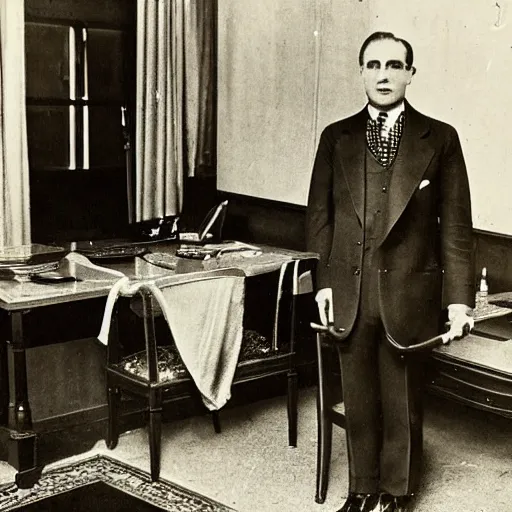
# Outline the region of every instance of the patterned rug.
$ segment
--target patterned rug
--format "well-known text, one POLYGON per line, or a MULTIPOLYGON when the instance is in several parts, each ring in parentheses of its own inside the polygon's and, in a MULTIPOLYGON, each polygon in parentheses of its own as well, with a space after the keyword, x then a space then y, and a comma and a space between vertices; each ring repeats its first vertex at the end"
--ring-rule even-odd
POLYGON ((30 489, 19 489, 14 483, 0 487, 0 511, 10 511, 105 510, 105 505, 110 512, 133 510, 175 512, 233 512, 233 509, 167 481, 161 479, 157 482, 152 483, 147 473, 105 456, 97 456, 45 471, 36 485, 30 489))

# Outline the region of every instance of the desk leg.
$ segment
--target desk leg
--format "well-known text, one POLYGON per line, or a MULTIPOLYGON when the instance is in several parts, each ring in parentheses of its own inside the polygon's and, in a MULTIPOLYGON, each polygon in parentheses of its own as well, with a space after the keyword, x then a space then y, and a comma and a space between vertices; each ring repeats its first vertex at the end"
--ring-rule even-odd
POLYGON ((296 347, 295 345, 296 341, 296 301, 297 299, 295 293, 292 297, 290 324, 290 345, 289 368, 287 377, 288 383, 288 401, 287 405, 288 421, 288 443, 290 447, 297 447, 297 429, 298 407, 298 376, 296 368, 296 359, 295 355, 296 347))
POLYGON ((0 443, 2 447, 3 456, 2 459, 7 461, 13 467, 19 471, 15 476, 15 483, 20 488, 30 488, 39 480, 41 473, 42 467, 36 467, 37 449, 37 435, 33 432, 25 432, 21 433, 5 427, 0 427, 0 443))
POLYGON ((0 437, 5 441, 7 448, 7 459, 10 464, 17 469, 16 482, 19 487, 24 488, 33 486, 42 471, 37 466, 37 435, 32 429, 31 411, 28 396, 27 379, 26 356, 23 334, 23 311, 10 313, 10 324, 11 330, 7 348, 9 395, 8 421, 7 428, 2 427, 0 437))

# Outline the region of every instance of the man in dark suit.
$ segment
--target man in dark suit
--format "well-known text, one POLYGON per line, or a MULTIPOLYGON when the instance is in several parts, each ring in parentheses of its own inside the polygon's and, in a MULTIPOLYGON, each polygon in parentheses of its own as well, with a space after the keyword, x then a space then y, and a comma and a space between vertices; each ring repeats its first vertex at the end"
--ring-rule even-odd
POLYGON ((362 44, 359 56, 360 70, 369 104, 357 114, 329 125, 322 133, 314 165, 309 194, 306 226, 308 249, 320 255, 317 277, 317 300, 322 324, 334 320, 335 327, 345 329, 346 339, 339 344, 349 464, 349 495, 339 512, 410 511, 411 496, 418 488, 422 446, 421 361, 419 357, 401 356, 385 341, 385 331, 403 344, 412 344, 438 334, 442 311, 447 311, 450 324, 449 338, 462 337, 464 329, 473 327, 472 310, 475 298, 472 241, 472 222, 468 178, 458 135, 453 127, 419 113, 405 99, 405 93, 414 76, 413 51, 409 43, 389 33, 376 32, 362 44))

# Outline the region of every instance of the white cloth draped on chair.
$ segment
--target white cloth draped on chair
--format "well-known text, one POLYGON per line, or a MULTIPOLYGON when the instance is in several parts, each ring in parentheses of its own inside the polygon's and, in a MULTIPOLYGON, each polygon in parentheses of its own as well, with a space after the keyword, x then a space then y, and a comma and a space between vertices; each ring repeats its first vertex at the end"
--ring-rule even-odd
POLYGON ((25 95, 24 1, 0 0, 0 181, 1 185, 0 202, 0 216, 2 220, 0 227, 0 247, 28 244, 31 240, 30 225, 30 204, 25 95))
POLYGON ((179 214, 182 210, 184 174, 192 176, 197 166, 207 164, 213 150, 214 141, 211 135, 212 126, 213 56, 213 15, 212 0, 138 0, 137 13, 137 68, 136 117, 136 221, 146 220, 179 214))
POLYGON ((133 296, 142 288, 149 290, 159 305, 170 328, 177 349, 186 367, 202 396, 203 402, 209 410, 217 410, 224 406, 231 396, 231 387, 237 365, 243 337, 244 287, 244 277, 239 275, 205 279, 191 276, 190 280, 161 287, 150 281, 142 281, 130 282, 128 277, 121 278, 112 288, 107 299, 103 320, 98 339, 102 344, 107 344, 113 307, 118 296, 133 296))

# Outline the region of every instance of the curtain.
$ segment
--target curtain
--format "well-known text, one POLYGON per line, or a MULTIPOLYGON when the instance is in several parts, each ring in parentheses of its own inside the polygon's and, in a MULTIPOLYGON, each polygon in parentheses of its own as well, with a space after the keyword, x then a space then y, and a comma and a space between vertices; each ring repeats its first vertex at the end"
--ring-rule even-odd
POLYGON ((210 164, 214 154, 213 120, 214 52, 215 3, 210 0, 138 0, 137 13, 137 81, 136 104, 136 221, 180 214, 183 201, 183 188, 185 176, 193 176, 197 165, 210 164))
POLYGON ((184 25, 185 49, 185 72, 186 78, 185 87, 186 99, 185 104, 187 135, 186 153, 187 159, 187 171, 189 176, 198 176, 211 175, 215 173, 216 156, 216 67, 217 7, 217 0, 186 0, 185 5, 185 21, 184 25))
POLYGON ((30 244, 30 204, 28 158, 26 127, 25 86, 24 1, 0 0, 0 182, 1 186, 0 203, 1 212, 0 247, 30 244))

